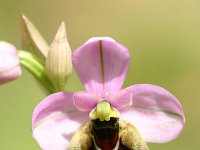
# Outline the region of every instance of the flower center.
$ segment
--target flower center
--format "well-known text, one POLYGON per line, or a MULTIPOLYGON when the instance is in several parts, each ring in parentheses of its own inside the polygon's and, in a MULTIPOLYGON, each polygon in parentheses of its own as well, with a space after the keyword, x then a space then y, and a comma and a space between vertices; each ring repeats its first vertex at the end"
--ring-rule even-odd
POLYGON ((109 121, 111 117, 114 118, 119 118, 120 114, 118 110, 112 106, 111 105, 108 101, 104 100, 100 101, 97 105, 96 108, 93 109, 90 113, 90 119, 93 120, 99 119, 101 121, 109 121))
POLYGON ((80 127, 73 136, 71 141, 70 150, 78 149, 85 150, 95 150, 93 149, 100 150, 98 149, 105 150, 133 150, 131 149, 138 150, 148 150, 148 148, 145 142, 141 137, 139 133, 135 127, 129 123, 120 119, 120 114, 118 110, 114 107, 107 101, 105 100, 101 100, 97 105, 90 113, 90 121, 80 127))
POLYGON ((119 139, 119 118, 120 114, 118 110, 112 106, 111 105, 108 101, 104 100, 101 100, 97 105, 90 113, 90 117, 92 124, 92 129, 94 141, 96 146, 97 146, 103 150, 110 150, 115 148, 119 139))

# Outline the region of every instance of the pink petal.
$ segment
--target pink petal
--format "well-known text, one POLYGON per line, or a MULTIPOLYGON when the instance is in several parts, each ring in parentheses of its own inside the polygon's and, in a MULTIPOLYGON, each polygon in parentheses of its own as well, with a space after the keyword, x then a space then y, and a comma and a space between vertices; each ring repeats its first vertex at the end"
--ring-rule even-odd
POLYGON ((90 111, 95 107, 96 107, 97 104, 101 99, 98 95, 94 93, 84 92, 78 92, 74 94, 74 104, 79 110, 84 111, 90 111))
POLYGON ((98 38, 93 38, 89 40, 84 44, 76 50, 74 51, 72 59, 74 66, 75 69, 80 79, 84 85, 85 89, 89 92, 98 93, 101 97, 105 96, 106 92, 114 92, 119 91, 124 81, 127 72, 129 61, 129 54, 128 49, 123 46, 112 39, 107 37, 96 37, 98 38))
POLYGON ((127 106, 130 106, 132 103, 132 94, 129 90, 125 89, 118 92, 115 92, 109 93, 106 99, 108 101, 113 105, 111 106, 113 106, 119 110, 127 106))
POLYGON ((169 141, 175 139, 179 135, 183 128, 184 127, 185 119, 183 111, 181 105, 178 100, 174 96, 164 89, 158 86, 146 84, 139 84, 126 88, 131 91, 132 91, 132 95, 133 105, 132 105, 128 108, 121 111, 121 118, 132 123, 135 127, 136 126, 139 131, 143 137, 147 142, 160 143, 168 142, 169 141))
POLYGON ((15 47, 12 45, 6 42, 0 41, 0 84, 10 81, 14 79, 15 79, 21 75, 21 70, 19 64, 19 59, 17 55, 17 51, 15 47))
POLYGON ((64 150, 68 149, 69 145, 69 143, 74 132, 79 128, 82 123, 86 122, 89 118, 87 113, 77 111, 73 103, 73 97, 74 93, 66 92, 60 92, 51 95, 45 98, 35 109, 33 114, 32 123, 32 129, 34 138, 35 138, 40 146, 43 150, 64 150))

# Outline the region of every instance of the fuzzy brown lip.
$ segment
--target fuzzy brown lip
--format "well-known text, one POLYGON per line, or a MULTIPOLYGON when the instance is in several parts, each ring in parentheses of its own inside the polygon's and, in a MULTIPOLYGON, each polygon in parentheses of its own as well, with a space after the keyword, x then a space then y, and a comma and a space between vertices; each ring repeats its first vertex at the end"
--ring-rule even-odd
POLYGON ((113 118, 113 117, 108 121, 101 121, 98 119, 92 121, 92 125, 94 138, 96 145, 103 150, 113 150, 115 147, 119 139, 119 119, 117 118, 113 118))

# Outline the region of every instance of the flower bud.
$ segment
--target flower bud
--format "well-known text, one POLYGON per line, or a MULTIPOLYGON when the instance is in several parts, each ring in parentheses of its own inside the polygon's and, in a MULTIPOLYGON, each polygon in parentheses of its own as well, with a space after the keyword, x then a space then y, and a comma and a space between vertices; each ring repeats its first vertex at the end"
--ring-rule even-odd
POLYGON ((53 82, 55 87, 56 87, 57 91, 61 91, 65 90, 68 76, 71 72, 72 68, 71 53, 71 49, 70 47, 67 39, 65 26, 64 22, 62 22, 54 39, 48 51, 48 53, 46 61, 46 68, 49 76, 53 82))
POLYGON ((49 46, 48 45, 44 39, 36 28, 33 24, 27 17, 22 14, 21 19, 21 25, 22 39, 22 43, 23 49, 24 49, 30 52, 35 55, 40 59, 42 63, 45 63, 45 60, 48 52, 47 51, 49 46))
POLYGON ((21 69, 19 63, 19 59, 17 55, 17 51, 15 47, 12 45, 6 42, 0 41, 0 84, 10 81, 15 79, 21 75, 21 69))

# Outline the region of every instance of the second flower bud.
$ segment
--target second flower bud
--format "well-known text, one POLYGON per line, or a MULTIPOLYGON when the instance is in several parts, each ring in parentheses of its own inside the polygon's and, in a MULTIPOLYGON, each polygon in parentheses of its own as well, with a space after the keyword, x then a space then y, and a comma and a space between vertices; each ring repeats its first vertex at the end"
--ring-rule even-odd
POLYGON ((49 76, 52 80, 57 91, 62 91, 66 90, 66 87, 67 79, 71 72, 72 68, 71 53, 71 49, 68 42, 66 32, 65 26, 64 22, 62 22, 54 39, 49 48, 48 53, 46 60, 46 68, 49 76))

